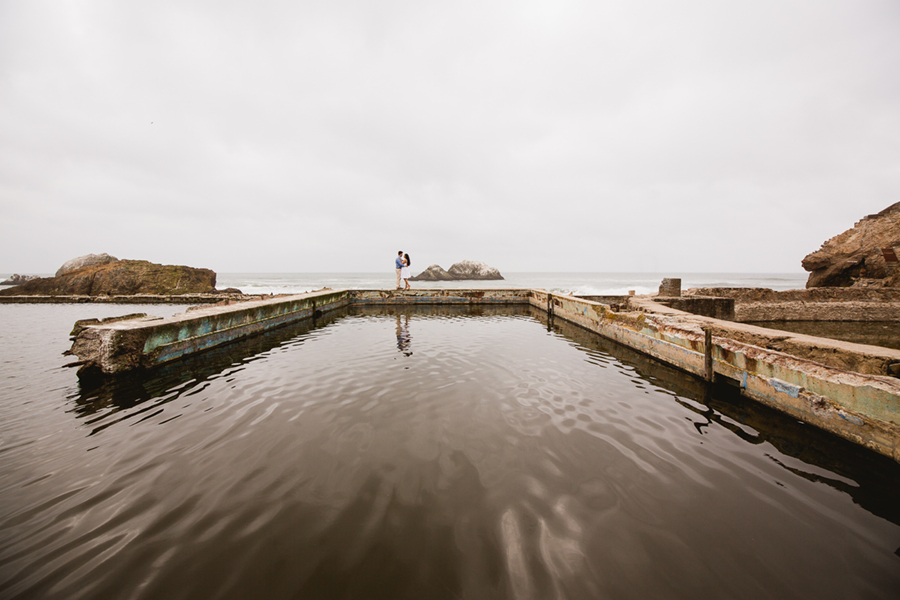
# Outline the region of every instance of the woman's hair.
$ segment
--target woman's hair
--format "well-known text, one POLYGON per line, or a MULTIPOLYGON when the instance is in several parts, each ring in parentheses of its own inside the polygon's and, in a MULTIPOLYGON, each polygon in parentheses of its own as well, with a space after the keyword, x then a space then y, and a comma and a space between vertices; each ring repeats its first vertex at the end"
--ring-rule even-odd
POLYGON ((404 255, 406 260, 407 266, 409 266, 411 265, 411 261, 409 255, 410 254, 406 254, 404 255))

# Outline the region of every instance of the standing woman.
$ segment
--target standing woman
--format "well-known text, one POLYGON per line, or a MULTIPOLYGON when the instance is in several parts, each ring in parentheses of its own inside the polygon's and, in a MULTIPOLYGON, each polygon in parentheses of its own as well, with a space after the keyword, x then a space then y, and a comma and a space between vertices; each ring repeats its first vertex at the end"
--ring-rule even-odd
POLYGON ((410 259, 409 254, 404 254, 401 271, 401 277, 404 281, 405 285, 405 289, 411 289, 411 287, 408 280, 410 276, 409 267, 410 263, 410 259))

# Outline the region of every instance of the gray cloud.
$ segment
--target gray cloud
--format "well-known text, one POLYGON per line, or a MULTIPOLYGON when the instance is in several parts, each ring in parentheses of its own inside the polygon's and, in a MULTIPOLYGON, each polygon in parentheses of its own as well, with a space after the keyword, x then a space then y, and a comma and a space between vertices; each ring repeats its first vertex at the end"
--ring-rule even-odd
POLYGON ((0 242, 0 270, 50 272, 72 256, 93 252, 234 271, 382 271, 400 246, 424 265, 478 258, 507 271, 794 271, 804 255, 863 216, 900 200, 900 9, 894 1, 627 2, 266 2, 158 2, 139 5, 96 1, 62 3, 11 0, 0 5, 0 205, 5 227, 0 242))

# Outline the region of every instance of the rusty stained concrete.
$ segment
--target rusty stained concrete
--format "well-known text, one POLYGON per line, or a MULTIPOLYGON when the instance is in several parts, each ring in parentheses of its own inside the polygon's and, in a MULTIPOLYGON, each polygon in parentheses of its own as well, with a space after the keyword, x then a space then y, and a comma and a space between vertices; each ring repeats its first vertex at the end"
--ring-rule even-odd
POLYGON ((405 291, 381 290, 324 291, 225 306, 204 307, 166 319, 142 319, 83 327, 71 349, 83 362, 109 374, 149 367, 316 314, 349 305, 482 304, 529 304, 548 313, 548 317, 563 319, 703 379, 726 378, 736 383, 743 395, 900 461, 900 380, 883 375, 885 365, 900 360, 900 351, 787 333, 687 313, 660 304, 645 296, 631 298, 627 310, 598 302, 536 290, 495 290, 416 289, 405 291), (712 342, 707 348, 705 328, 712 332, 712 342), (707 372, 707 351, 711 354, 712 373, 707 372))
POLYGON ((494 304, 498 305, 515 304, 529 304, 531 291, 526 289, 423 289, 405 290, 349 290, 350 304, 359 305, 387 305, 410 304, 432 305, 455 304, 494 304))
POLYGON ((83 326, 75 338, 69 353, 77 356, 84 370, 95 368, 105 374, 115 374, 135 369, 152 367, 244 337, 345 306, 348 302, 348 292, 321 291, 304 294, 198 308, 164 319, 148 317, 103 324, 83 326))

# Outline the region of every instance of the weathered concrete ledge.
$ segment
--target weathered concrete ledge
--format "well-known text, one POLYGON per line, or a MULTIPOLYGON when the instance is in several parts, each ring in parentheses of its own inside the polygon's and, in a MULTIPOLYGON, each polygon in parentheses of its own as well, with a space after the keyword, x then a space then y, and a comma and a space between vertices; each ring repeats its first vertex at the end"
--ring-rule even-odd
MULTIPOLYGON (((900 321, 900 288, 817 288, 777 291, 765 288, 691 288, 682 299, 689 301, 696 298, 720 298, 734 301, 734 320, 740 322, 785 321, 848 321, 859 322, 900 321)), ((690 312, 723 318, 727 317, 693 310, 687 305, 669 305, 690 312)))
POLYGON ((734 382, 743 395, 900 461, 900 379, 886 375, 892 365, 900 364, 900 351, 779 332, 744 324, 690 314, 658 303, 645 296, 629 300, 630 310, 613 310, 610 305, 571 296, 554 295, 543 290, 451 290, 416 289, 409 291, 367 290, 324 291, 221 306, 204 307, 166 319, 140 319, 85 326, 75 338, 71 352, 78 356, 82 365, 108 374, 155 366, 253 334, 342 307, 357 305, 482 305, 529 304, 553 317, 565 320, 711 382, 716 380, 734 382))
POLYGON ((653 301, 688 313, 711 317, 731 321, 735 320, 735 301, 731 298, 726 298, 703 296, 679 297, 662 297, 656 296, 653 301))
MULTIPOLYGON (((895 322, 900 321, 900 288, 818 288, 777 291, 766 288, 691 288, 681 296, 652 296, 653 301, 689 313, 737 322, 794 321, 895 322)), ((615 310, 635 310, 635 302, 646 296, 579 296, 577 297, 609 305, 615 310)))
POLYGON ((869 302, 852 301, 848 302, 774 302, 736 303, 734 308, 735 320, 742 322, 777 321, 822 321, 881 322, 900 321, 900 302, 869 302))
POLYGON ((852 301, 875 302, 900 302, 900 288, 845 288, 835 287, 786 290, 773 290, 768 288, 728 287, 716 288, 691 288, 685 291, 683 295, 690 296, 729 297, 739 302, 848 302, 852 301))
POLYGON ((415 304, 423 305, 432 304, 495 304, 499 305, 510 304, 529 304, 532 294, 531 290, 523 289, 414 289, 405 291, 379 290, 349 290, 350 303, 354 305, 382 305, 415 304))
POLYGON ((105 374, 115 374, 135 369, 152 367, 238 339, 345 306, 349 303, 348 292, 325 291, 306 294, 199 308, 165 319, 149 317, 85 326, 76 335, 69 353, 76 355, 84 370, 98 370, 105 374))

